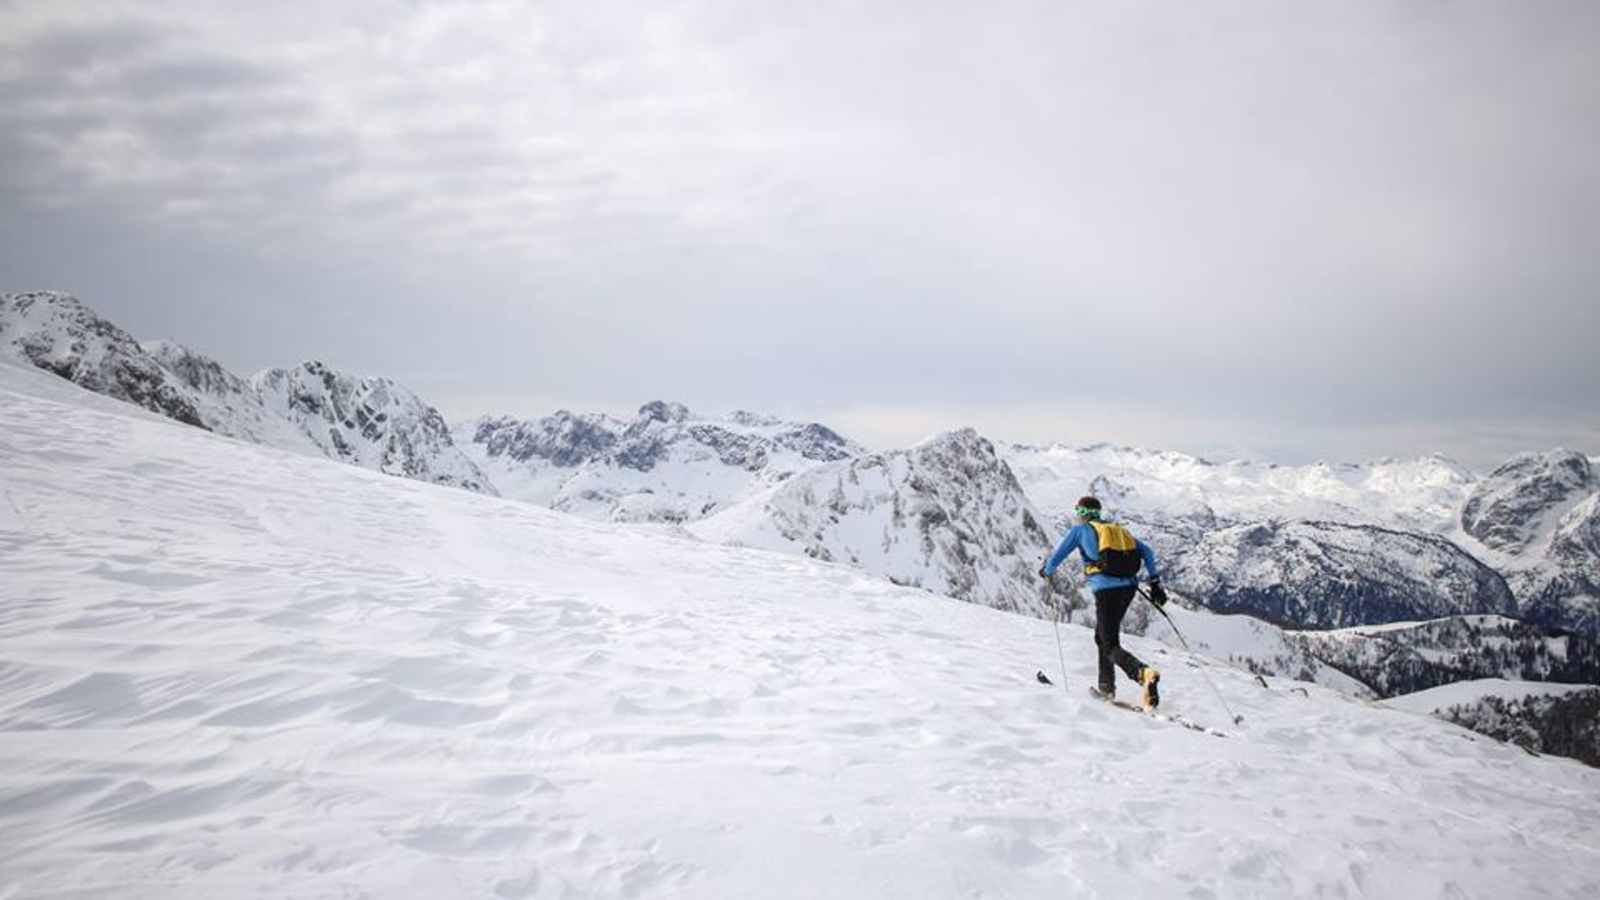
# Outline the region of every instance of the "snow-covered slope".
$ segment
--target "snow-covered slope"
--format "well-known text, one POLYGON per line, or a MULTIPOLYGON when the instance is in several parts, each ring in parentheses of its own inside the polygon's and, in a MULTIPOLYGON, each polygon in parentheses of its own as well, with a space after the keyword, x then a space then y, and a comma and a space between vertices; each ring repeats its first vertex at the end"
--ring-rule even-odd
MULTIPOLYGON (((37 383, 0 369, 0 663, 0 895, 16 897, 903 897, 1593 896, 1600 888, 1600 771, 1515 750, 1425 717, 1358 704, 1314 686, 1295 692, 1222 667, 1209 674, 1246 723, 1232 738, 1215 738, 1100 705, 1082 694, 1094 668, 1091 635, 1065 628, 1066 691, 1031 681, 1056 659, 1050 624, 938 598, 810 559, 700 543, 218 439, 199 430, 29 393, 37 383)), ((1168 707, 1214 725, 1227 721, 1187 659, 1133 637, 1133 649, 1163 664, 1168 707)))
POLYGON ((1454 683, 1385 700, 1384 705, 1397 709, 1425 713, 1442 712, 1454 706, 1475 704, 1488 697, 1508 701, 1522 701, 1528 698, 1545 696, 1562 697, 1600 690, 1600 686, 1593 684, 1567 684, 1496 678, 1485 678, 1454 683))
POLYGON ((250 383, 276 418, 293 423, 328 457, 384 473, 490 494, 497 493, 482 471, 455 447, 447 424, 440 412, 391 379, 380 377, 356 377, 337 372, 318 362, 309 362, 292 369, 272 369, 256 374, 250 383))
POLYGON ((1297 634, 1294 640, 1320 659, 1355 677, 1381 697, 1413 693, 1456 682, 1492 678, 1569 683, 1600 683, 1600 648, 1595 639, 1583 634, 1552 634, 1539 627, 1503 616, 1451 616, 1424 622, 1409 622, 1297 634))
POLYGON ((810 467, 860 455, 863 449, 818 423, 794 423, 741 411, 719 419, 695 416, 684 405, 658 401, 645 404, 631 423, 598 414, 578 415, 563 411, 540 420, 520 421, 507 417, 483 419, 457 432, 458 443, 488 472, 505 495, 595 519, 626 521, 685 522, 712 514, 810 467))
POLYGON ((437 411, 388 378, 353 378, 313 362, 291 370, 271 370, 246 381, 211 359, 170 341, 139 342, 70 295, 53 292, 0 294, 0 356, 42 368, 88 389, 222 435, 299 453, 321 455, 395 475, 493 493, 488 480, 453 446, 447 425, 437 411))
POLYGON ((1167 617, 1151 614, 1147 605, 1141 602, 1135 604, 1125 622, 1126 629, 1174 648, 1188 647, 1199 654, 1229 663, 1246 671, 1322 685, 1355 698, 1369 698, 1377 696, 1361 681, 1315 655, 1297 634, 1251 616, 1218 614, 1202 609, 1188 609, 1171 602, 1166 606, 1167 617))
POLYGON ((1036 573, 1050 542, 1010 470, 996 454, 993 444, 970 429, 939 435, 907 451, 872 454, 804 471, 760 495, 692 526, 693 533, 712 541, 793 552, 824 560, 844 562, 899 583, 999 609, 1045 615, 1043 585, 1036 573))
POLYGON ((1167 578, 1180 590, 1218 612, 1243 612, 1285 625, 1326 628, 1413 620, 1468 613, 1514 614, 1517 605, 1501 576, 1442 538, 1372 527, 1323 522, 1273 522, 1217 529, 1206 534, 1170 569, 1167 578))
POLYGON ((1427 713, 1536 753, 1548 753, 1578 759, 1592 766, 1600 766, 1600 686, 1535 683, 1494 679, 1458 683, 1388 700, 1387 704, 1395 708, 1427 713))

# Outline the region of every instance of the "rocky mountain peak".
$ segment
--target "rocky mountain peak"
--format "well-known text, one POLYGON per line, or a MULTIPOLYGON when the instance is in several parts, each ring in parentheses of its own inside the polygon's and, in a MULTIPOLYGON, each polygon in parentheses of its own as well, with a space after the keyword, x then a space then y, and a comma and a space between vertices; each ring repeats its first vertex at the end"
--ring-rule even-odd
POLYGON ((1494 470, 1476 487, 1463 506, 1460 519, 1463 530, 1489 547, 1513 554, 1522 553, 1573 503, 1598 488, 1589 461, 1583 454, 1558 449, 1542 453, 1525 453, 1514 457, 1494 470))
POLYGON ((441 413, 391 378, 354 376, 335 370, 319 361, 310 361, 291 369, 271 369, 257 374, 251 381, 267 405, 283 417, 298 424, 307 436, 330 456, 387 473, 488 493, 496 492, 482 472, 454 447, 449 428, 441 413))
POLYGON ((71 294, 49 291, 0 294, 0 352, 49 372, 95 392, 131 403, 189 425, 207 428, 194 397, 125 331, 92 311, 71 294))
POLYGON ((622 429, 621 424, 607 416, 597 414, 579 415, 566 410, 560 410, 549 416, 535 420, 521 420, 508 416, 481 418, 472 428, 470 442, 480 448, 480 452, 490 458, 502 458, 519 463, 542 461, 561 467, 576 467, 609 451, 619 440, 622 429))
POLYGON ((1552 555, 1561 558, 1581 559, 1589 562, 1600 561, 1600 493, 1595 493, 1569 511, 1557 526, 1552 545, 1552 555))
POLYGON ((641 406, 638 412, 638 422, 647 422, 681 423, 690 419, 690 411, 686 406, 680 403, 670 403, 658 400, 647 403, 641 406))
POLYGON ((139 345, 158 363, 189 386, 205 394, 218 395, 236 393, 248 390, 248 383, 225 368, 217 361, 175 342, 165 340, 144 341, 139 345))
POLYGON ((1003 609, 1041 613, 1044 607, 1035 570, 1050 541, 1007 464, 999 457, 992 442, 968 428, 936 436, 909 450, 869 454, 801 471, 764 494, 746 501, 693 526, 696 533, 709 539, 781 550, 852 564, 900 583, 1003 609))

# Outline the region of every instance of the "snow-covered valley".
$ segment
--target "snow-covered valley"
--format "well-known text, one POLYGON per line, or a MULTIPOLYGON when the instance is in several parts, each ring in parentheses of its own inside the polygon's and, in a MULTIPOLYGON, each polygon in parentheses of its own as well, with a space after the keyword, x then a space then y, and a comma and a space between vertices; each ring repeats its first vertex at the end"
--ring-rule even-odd
POLYGON ((662 527, 598 522, 222 438, 147 415, 22 368, 0 368, 0 897, 618 896, 1193 897, 1343 896, 1590 897, 1600 885, 1600 771, 1481 738, 1431 717, 1373 706, 1317 686, 1265 679, 1130 637, 1136 650, 1165 669, 1166 707, 1200 721, 1227 725, 1202 672, 1246 721, 1222 739, 1106 707, 1082 694, 1094 667, 1090 633, 1062 628, 1068 682, 1049 689, 1031 680, 1035 668, 1055 673, 1051 624, 899 587, 839 564, 703 542, 662 527))

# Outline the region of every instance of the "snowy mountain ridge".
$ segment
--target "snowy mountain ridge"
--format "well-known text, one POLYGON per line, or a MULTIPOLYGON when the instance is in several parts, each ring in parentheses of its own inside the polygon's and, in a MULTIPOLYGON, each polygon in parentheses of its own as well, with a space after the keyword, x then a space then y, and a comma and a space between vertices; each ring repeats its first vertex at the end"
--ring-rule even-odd
POLYGON ((739 410, 725 417, 698 417, 682 404, 657 401, 643 405, 631 422, 600 414, 577 415, 564 410, 542 419, 522 421, 509 417, 485 417, 456 431, 457 442, 508 496, 597 520, 684 522, 700 519, 812 467, 861 455, 864 449, 819 423, 794 423, 739 410))
POLYGON ((439 412, 390 378, 347 376, 315 361, 290 369, 270 369, 254 375, 249 383, 276 418, 293 423, 328 457, 388 474, 490 494, 497 492, 480 470, 454 446, 447 422, 439 412))
POLYGON ((1164 667, 1164 706, 1207 724, 1229 721, 1202 674, 1245 720, 1224 739, 1103 706, 1082 691, 1094 676, 1092 635, 1062 628, 1066 685, 1037 685, 1034 669, 1058 670, 1050 623, 935 597, 818 560, 700 542, 637 526, 600 522, 233 441, 40 385, 36 376, 0 363, 0 580, 11 598, 0 626, 0 895, 23 897, 446 896, 555 897, 1076 896, 1593 896, 1600 888, 1600 770, 1511 748, 1425 716, 1355 702, 1325 688, 1251 675, 1133 637, 1132 649, 1164 667))
POLYGON ((1374 614, 1400 620, 1456 612, 1506 612, 1497 588, 1480 577, 1480 563, 1502 576, 1515 599, 1515 615, 1543 625, 1600 635, 1600 491, 1589 457, 1563 450, 1520 455, 1482 477, 1441 456, 1357 464, 1286 466, 1244 461, 1214 463, 1192 456, 1099 444, 1081 448, 1060 444, 1047 447, 1009 445, 1004 452, 1029 496, 1059 529, 1066 525, 1077 496, 1093 492, 1188 578, 1187 592, 1206 605, 1225 610, 1258 611, 1285 622, 1285 610, 1306 610, 1303 587, 1314 595, 1315 617, 1292 621, 1297 626, 1372 622, 1374 614), (1376 555, 1364 565, 1350 544, 1351 528, 1410 533, 1411 538, 1370 542, 1376 555), (1277 568, 1250 572, 1237 566, 1241 549, 1258 538, 1286 553, 1257 561, 1277 568), (1429 586, 1433 572, 1450 573, 1448 590, 1429 586), (1267 576, 1287 575, 1289 580, 1274 588, 1267 576), (1475 584, 1463 595, 1455 585, 1475 584))
POLYGON ((908 450, 869 454, 808 469, 743 502, 692 525, 692 533, 715 542, 800 553, 813 558, 845 562, 895 582, 1003 610, 1048 616, 1036 571, 1051 542, 1016 479, 991 442, 969 429, 938 435, 908 450))
POLYGON ((1307 521, 1270 522, 1213 529, 1182 553, 1171 568, 1170 581, 1188 596, 1204 598, 1206 606, 1219 612, 1244 612, 1287 627, 1333 628, 1477 613, 1516 614, 1516 600, 1501 576, 1444 538, 1369 526, 1307 521))
POLYGON ((221 435, 299 453, 320 455, 395 475, 492 494, 493 486, 453 445, 443 416, 413 393, 387 378, 353 378, 313 361, 293 369, 272 369, 247 380, 234 374, 215 361, 172 341, 139 342, 70 295, 57 292, 0 293, 0 356, 42 368, 86 388, 221 435))
POLYGON ((1549 625, 1600 634, 1600 481, 1588 456, 1561 449, 1517 455, 1485 477, 1463 505, 1457 541, 1503 572, 1522 603, 1526 617, 1549 625))
MULTIPOLYGON (((168 342, 139 343, 65 294, 7 295, 0 317, 0 350, 100 391, 226 435, 428 481, 506 495, 593 519, 684 523, 702 537, 844 561, 903 584, 1031 615, 1048 615, 1048 596, 1034 573, 1037 559, 1058 538, 1076 496, 1094 491, 1160 553, 1174 592, 1216 612, 1247 612, 1294 629, 1488 612, 1519 615, 1547 625, 1600 633, 1600 509, 1587 458, 1561 451, 1517 458, 1482 479, 1441 456, 1350 465, 1281 466, 1245 461, 1214 463, 1186 454, 1110 446, 994 446, 973 434, 938 463, 920 449, 873 454, 818 423, 794 423, 750 412, 705 418, 676 403, 649 402, 631 419, 563 411, 535 421, 489 416, 452 433, 438 412, 388 379, 354 379, 314 362, 241 380, 214 361, 168 342), (1480 544, 1474 530, 1507 550, 1480 544)), ((1324 684, 1360 685, 1278 627, 1248 626, 1225 617, 1205 626, 1234 659, 1256 671, 1298 673, 1324 684)), ((1359 678, 1373 684, 1419 683, 1413 662, 1382 654, 1394 671, 1374 674, 1371 659, 1338 657, 1359 678)), ((1127 625, 1136 632, 1153 627, 1140 605, 1127 625)), ((1173 640, 1159 620, 1150 633, 1173 640)))
POLYGON ((1398 460, 1385 459, 1367 463, 1287 465, 1241 460, 1218 463, 1175 451, 1155 451, 1101 444, 1077 447, 1059 443, 1045 447, 1010 444, 1002 452, 1039 508, 1059 524, 1068 520, 1078 495, 1094 492, 1128 520, 1157 525, 1187 522, 1192 527, 1251 523, 1269 520, 1315 520, 1354 524, 1384 524, 1404 530, 1447 533, 1476 480, 1471 472, 1443 455, 1398 460))

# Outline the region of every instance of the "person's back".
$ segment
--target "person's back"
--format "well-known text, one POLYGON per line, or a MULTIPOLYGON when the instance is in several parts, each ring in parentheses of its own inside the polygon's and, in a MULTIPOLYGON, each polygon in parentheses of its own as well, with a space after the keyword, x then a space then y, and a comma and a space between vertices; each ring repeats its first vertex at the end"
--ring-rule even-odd
POLYGON ((1081 554, 1090 588, 1096 599, 1096 643, 1099 651, 1098 694, 1108 699, 1115 694, 1115 669, 1119 668, 1143 688, 1143 699, 1147 709, 1159 705, 1159 672, 1143 663, 1120 645, 1120 624, 1139 588, 1138 572, 1141 565, 1150 577, 1150 600, 1159 607, 1167 601, 1159 580, 1159 571, 1154 551, 1117 523, 1102 520, 1102 504, 1097 498, 1087 496, 1080 499, 1075 511, 1080 521, 1067 534, 1040 571, 1040 575, 1048 579, 1074 550, 1081 554))

